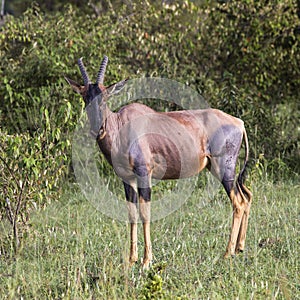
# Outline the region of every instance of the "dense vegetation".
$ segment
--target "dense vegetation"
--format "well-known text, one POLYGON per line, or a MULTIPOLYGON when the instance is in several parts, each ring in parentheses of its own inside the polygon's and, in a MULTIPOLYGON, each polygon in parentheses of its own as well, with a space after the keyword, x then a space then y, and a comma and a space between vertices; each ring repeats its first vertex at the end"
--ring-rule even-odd
MULTIPOLYGON (((96 74, 103 54, 108 55, 110 61, 106 76, 106 84, 129 77, 155 76, 169 78, 188 85, 202 94, 211 106, 223 110, 244 120, 249 137, 251 150, 251 162, 249 168, 253 182, 265 179, 276 182, 297 181, 300 168, 299 149, 300 49, 299 45, 300 29, 300 5, 296 0, 257 1, 253 0, 208 2, 202 1, 199 5, 188 1, 165 4, 158 1, 128 4, 122 1, 103 1, 101 5, 91 1, 89 5, 83 5, 81 1, 71 1, 66 5, 61 1, 42 1, 40 6, 29 1, 14 0, 6 3, 8 12, 13 12, 16 16, 6 15, 0 30, 0 124, 0 220, 4 227, 0 236, 0 256, 7 258, 22 247, 22 239, 31 234, 28 226, 32 211, 53 205, 52 201, 64 194, 64 180, 73 181, 71 158, 72 135, 83 109, 80 97, 74 95, 64 79, 64 74, 81 82, 76 62, 79 57, 84 57, 90 74, 96 74)), ((166 107, 150 101, 150 105, 159 110, 178 109, 174 106, 166 107)))

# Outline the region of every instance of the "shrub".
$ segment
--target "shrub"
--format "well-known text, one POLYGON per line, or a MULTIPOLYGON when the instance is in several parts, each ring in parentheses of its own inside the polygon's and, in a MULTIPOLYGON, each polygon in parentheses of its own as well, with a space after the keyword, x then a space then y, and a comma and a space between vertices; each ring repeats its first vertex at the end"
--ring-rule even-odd
POLYGON ((66 161, 68 160, 65 150, 69 145, 69 141, 61 141, 54 143, 51 131, 46 127, 44 132, 36 132, 32 135, 25 133, 10 135, 6 131, 0 130, 0 171, 1 175, 0 186, 0 220, 10 224, 12 230, 5 233, 7 236, 2 238, 12 240, 16 249, 20 246, 19 228, 26 225, 29 218, 30 211, 35 208, 43 206, 53 199, 57 199, 59 194, 61 183, 65 177, 67 169, 66 161))

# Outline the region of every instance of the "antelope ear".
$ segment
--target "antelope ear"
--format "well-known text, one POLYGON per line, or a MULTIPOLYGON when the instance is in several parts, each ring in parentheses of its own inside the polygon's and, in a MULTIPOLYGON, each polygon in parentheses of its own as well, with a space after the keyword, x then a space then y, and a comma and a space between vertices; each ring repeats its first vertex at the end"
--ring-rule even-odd
POLYGON ((64 77, 67 82, 69 83, 73 90, 77 93, 82 94, 84 87, 83 87, 76 82, 72 80, 65 76, 66 77, 64 77))
POLYGON ((124 79, 126 80, 123 80, 119 82, 113 84, 107 87, 106 90, 109 96, 119 93, 124 87, 128 79, 124 79))

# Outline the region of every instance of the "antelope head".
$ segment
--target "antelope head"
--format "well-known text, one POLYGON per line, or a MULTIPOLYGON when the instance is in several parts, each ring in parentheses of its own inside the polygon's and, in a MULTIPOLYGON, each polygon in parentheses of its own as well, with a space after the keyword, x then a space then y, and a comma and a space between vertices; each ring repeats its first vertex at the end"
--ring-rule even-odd
POLYGON ((81 85, 74 81, 66 77, 65 78, 69 84, 70 84, 74 91, 78 93, 82 96, 85 103, 85 107, 90 123, 91 129, 90 131, 93 137, 97 138, 99 134, 105 120, 107 111, 106 101, 108 97, 119 92, 124 86, 127 80, 127 79, 118 82, 106 87, 103 84, 105 72, 108 61, 108 57, 104 56, 97 75, 96 82, 93 84, 89 78, 81 57, 78 61, 79 68, 85 85, 81 85))

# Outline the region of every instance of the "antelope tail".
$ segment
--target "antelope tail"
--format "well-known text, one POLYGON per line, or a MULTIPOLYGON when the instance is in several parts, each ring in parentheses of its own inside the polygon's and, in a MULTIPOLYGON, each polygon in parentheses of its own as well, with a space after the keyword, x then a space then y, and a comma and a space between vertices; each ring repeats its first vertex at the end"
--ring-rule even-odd
POLYGON ((245 175, 244 175, 248 161, 249 157, 249 147, 247 135, 245 128, 244 127, 243 134, 243 138, 245 145, 245 155, 244 164, 238 176, 238 183, 243 190, 243 183, 245 175))

